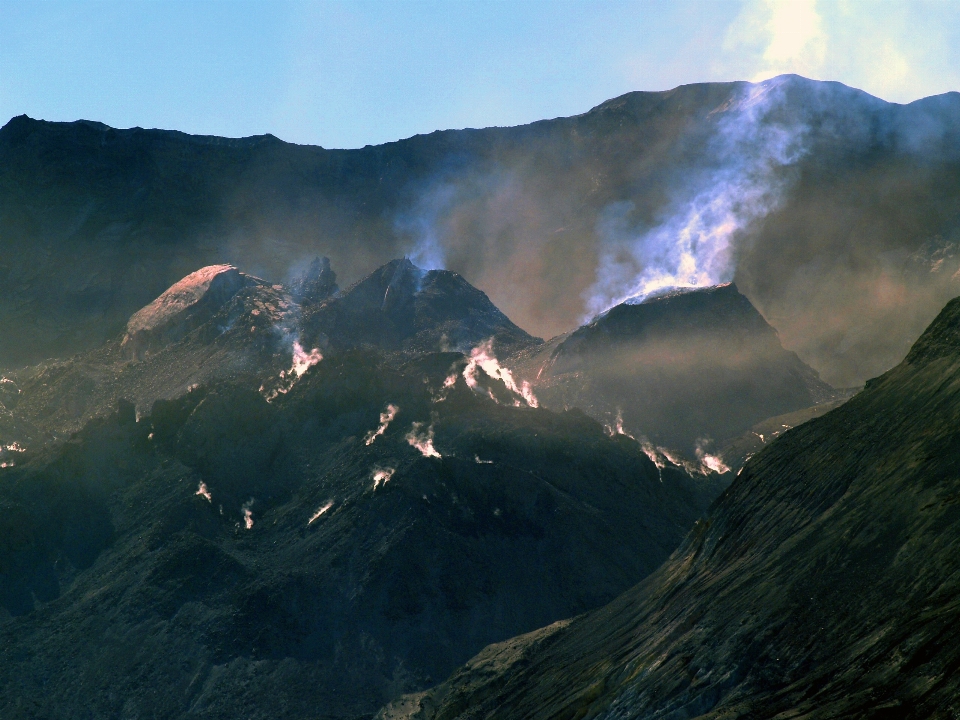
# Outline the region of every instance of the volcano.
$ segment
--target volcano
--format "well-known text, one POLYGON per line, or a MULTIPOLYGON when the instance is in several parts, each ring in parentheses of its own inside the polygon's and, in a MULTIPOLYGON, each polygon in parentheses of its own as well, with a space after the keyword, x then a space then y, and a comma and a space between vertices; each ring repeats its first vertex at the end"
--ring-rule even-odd
MULTIPOLYGON (((581 114, 513 127, 440 131, 374 147, 340 150, 291 144, 270 135, 234 139, 143 128, 116 129, 95 121, 49 122, 18 116, 0 128, 0 338, 0 368, 5 370, 92 350, 122 331, 130 316, 186 275, 203 266, 228 263, 272 284, 288 285, 296 270, 315 256, 328 256, 346 286, 415 247, 424 231, 435 237, 450 269, 474 281, 514 322, 536 336, 553 337, 578 325, 605 251, 669 217, 676 191, 711 168, 710 143, 751 83, 701 83, 661 92, 633 92, 604 102, 581 114)), ((780 88, 783 100, 775 119, 803 139, 803 156, 773 182, 787 181, 780 208, 744 231, 733 279, 792 349, 836 387, 854 386, 896 364, 948 299, 956 295, 960 262, 960 94, 950 93, 898 106, 843 85, 784 75, 763 84, 780 88)))
POLYGON ((485 645, 603 604, 657 568, 723 487, 717 477, 690 476, 681 466, 652 461, 639 442, 614 435, 579 410, 557 412, 536 408, 490 355, 478 356, 474 345, 503 352, 541 345, 508 320, 485 295, 453 272, 420 270, 407 260, 396 260, 341 292, 329 263, 320 258, 288 286, 272 285, 223 263, 193 271, 131 317, 124 331, 93 351, 18 371, 0 381, 0 434, 0 469, 0 716, 139 713, 186 718, 199 714, 267 718, 368 717, 397 693, 431 686, 485 645), (64 692, 40 692, 51 681, 64 692))
POLYGON ((328 258, 318 258, 288 286, 271 284, 228 265, 212 265, 189 274, 129 318, 124 331, 97 348, 67 360, 50 360, 6 374, 5 382, 16 389, 0 417, 0 443, 20 442, 30 445, 77 431, 91 419, 111 413, 122 398, 146 412, 157 399, 175 399, 199 384, 243 377, 268 391, 292 368, 295 343, 328 356, 361 349, 398 355, 395 364, 426 353, 446 351, 469 353, 473 347, 487 342, 503 355, 543 344, 512 323, 484 294, 454 272, 424 271, 403 258, 393 261, 341 292, 328 258))
POLYGON ((543 342, 516 326, 481 292, 456 273, 443 270, 424 271, 405 258, 392 261, 331 299, 305 312, 302 325, 307 339, 333 351, 364 346, 376 347, 386 351, 424 352, 443 350, 458 350, 465 352, 487 340, 492 340, 498 353, 508 354, 543 342))
POLYGON ((612 426, 618 419, 626 431, 670 448, 679 448, 692 455, 709 440, 719 445, 761 421, 835 399, 836 391, 820 379, 817 373, 781 345, 777 333, 733 283, 714 287, 668 291, 637 304, 621 304, 575 331, 518 354, 511 362, 533 385, 538 397, 548 408, 578 407, 612 426))

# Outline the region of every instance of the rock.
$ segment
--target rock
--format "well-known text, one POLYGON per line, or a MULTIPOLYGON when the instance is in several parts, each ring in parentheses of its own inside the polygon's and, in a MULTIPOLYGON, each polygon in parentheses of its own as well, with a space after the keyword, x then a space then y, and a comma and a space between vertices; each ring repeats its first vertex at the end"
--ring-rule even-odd
POLYGON ((538 647, 518 637, 506 663, 484 662, 498 651, 490 647, 432 691, 395 703, 380 716, 393 720, 492 720, 496 718, 898 718, 919 720, 955 717, 960 696, 957 550, 959 543, 956 429, 960 421, 960 298, 949 303, 900 365, 877 378, 843 406, 787 432, 756 455, 660 569, 607 606, 577 618, 538 647))
POLYGON ((707 437, 718 442, 741 433, 760 421, 834 399, 837 393, 793 353, 783 348, 777 333, 734 284, 692 289, 675 289, 637 304, 620 304, 568 335, 556 338, 510 363, 534 388, 538 398, 549 408, 578 407, 613 426, 618 416, 627 432, 643 435, 655 443, 693 454, 707 437))
POLYGON ((316 257, 311 263, 307 271, 293 280, 290 286, 292 297, 299 302, 317 302, 325 299, 336 293, 339 289, 336 283, 336 273, 332 270, 329 258, 325 257, 316 257))
POLYGON ((9 378, 5 377, 0 377, 0 408, 11 411, 16 407, 19 402, 20 396, 20 389, 16 382, 9 378))
POLYGON ((172 286, 149 305, 141 309, 129 319, 122 345, 123 354, 128 359, 139 360, 163 347, 178 341, 209 318, 242 288, 264 283, 258 279, 240 272, 232 265, 210 265, 190 274, 172 286))

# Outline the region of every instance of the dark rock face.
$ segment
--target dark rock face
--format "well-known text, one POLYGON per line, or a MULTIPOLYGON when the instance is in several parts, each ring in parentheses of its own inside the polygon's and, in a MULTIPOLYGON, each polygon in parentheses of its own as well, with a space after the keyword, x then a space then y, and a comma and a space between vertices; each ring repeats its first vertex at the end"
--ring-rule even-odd
POLYGON ((366 718, 393 696, 434 683, 485 645, 604 603, 661 564, 712 497, 711 488, 674 468, 656 468, 635 441, 609 437, 587 416, 499 404, 463 381, 464 358, 456 353, 425 355, 398 370, 370 349, 325 358, 269 403, 249 379, 200 387, 173 401, 159 401, 137 421, 129 404, 110 418, 95 420, 66 444, 28 453, 15 467, 0 470, 0 714, 5 718, 146 715, 161 717, 366 718), (375 435, 391 405, 395 408, 387 427, 375 435))
POLYGON ((294 279, 290 286, 291 293, 296 300, 301 303, 313 303, 321 301, 335 294, 339 291, 336 281, 336 275, 331 266, 330 260, 326 257, 318 258, 313 260, 307 270, 301 275, 294 279))
POLYGON ((960 639, 956 620, 960 586, 956 560, 960 537, 957 472, 957 427, 960 422, 960 298, 949 303, 899 366, 875 380, 842 407, 787 432, 753 458, 663 568, 601 610, 485 650, 438 689, 394 704, 382 717, 439 720, 517 717, 673 718, 677 717, 946 718, 956 714, 960 695, 960 639))
POLYGON ((455 273, 441 270, 424 271, 405 259, 390 262, 339 295, 316 308, 304 312, 303 331, 309 341, 338 349, 372 346, 388 351, 428 352, 451 349, 466 352, 483 341, 493 339, 497 350, 506 354, 541 343, 511 322, 486 296, 455 273))
POLYGON ((246 377, 256 385, 292 367, 292 342, 298 306, 281 287, 270 287, 234 270, 216 274, 208 285, 196 283, 196 272, 170 290, 189 280, 189 287, 198 291, 199 300, 192 304, 166 303, 163 296, 139 312, 130 321, 131 332, 110 341, 99 348, 67 360, 49 361, 11 373, 20 388, 17 405, 5 424, 0 418, 0 445, 16 441, 29 447, 65 438, 95 418, 110 414, 120 400, 131 402, 139 413, 147 412, 157 399, 173 400, 187 393, 192 386, 216 381, 246 377), (215 282, 227 275, 219 297, 215 282))
POLYGON ((493 368, 444 346, 468 350, 487 340, 502 351, 539 344, 511 323, 484 295, 452 272, 425 272, 400 259, 332 298, 332 269, 320 260, 289 289, 252 280, 229 266, 207 267, 186 277, 131 319, 126 347, 119 338, 83 355, 19 371, 0 386, 12 410, 0 410, 0 716, 20 718, 50 714, 109 716, 128 711, 168 717, 237 716, 257 718, 368 717, 398 693, 427 687, 485 645, 603 604, 658 567, 723 486, 716 476, 693 478, 675 464, 654 464, 637 441, 610 434, 581 412, 539 410, 493 368), (53 676, 62 693, 41 691, 53 676), (129 659, 132 637, 142 657, 129 659), (133 341, 142 352, 127 359, 133 341), (310 340, 323 338, 323 353, 310 340))
POLYGON ((672 291, 636 304, 622 304, 574 332, 522 354, 513 361, 533 384, 538 398, 548 407, 579 407, 610 425, 619 417, 628 432, 645 436, 655 443, 693 453, 699 440, 725 441, 764 419, 808 407, 831 398, 835 392, 793 353, 783 349, 775 331, 733 284, 703 289, 672 291))

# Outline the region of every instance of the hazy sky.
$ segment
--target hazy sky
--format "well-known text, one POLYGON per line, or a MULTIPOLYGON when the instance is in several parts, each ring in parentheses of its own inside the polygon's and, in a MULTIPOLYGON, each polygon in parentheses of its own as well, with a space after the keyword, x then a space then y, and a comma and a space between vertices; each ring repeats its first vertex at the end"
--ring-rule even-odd
POLYGON ((960 1, 730 0, 612 2, 415 0, 283 2, 199 1, 43 2, 39 0, 0 0, 0 124, 18 113, 51 120, 96 119, 118 127, 163 127, 194 133, 239 136, 270 132, 285 140, 334 147, 361 147, 440 129, 515 124, 583 112, 602 101, 633 90, 660 90, 698 81, 764 78, 784 72, 841 81, 897 103, 960 88, 960 1))

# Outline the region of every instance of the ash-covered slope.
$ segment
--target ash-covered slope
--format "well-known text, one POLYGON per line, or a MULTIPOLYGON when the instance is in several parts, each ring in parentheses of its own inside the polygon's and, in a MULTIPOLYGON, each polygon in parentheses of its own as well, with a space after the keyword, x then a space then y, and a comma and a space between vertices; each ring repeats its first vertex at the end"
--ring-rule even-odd
POLYGON ((752 459, 663 568, 601 610, 486 650, 433 692, 395 704, 383 717, 435 720, 494 718, 947 718, 956 716, 960 694, 960 502, 958 426, 960 422, 960 298, 949 302, 899 366, 873 381, 846 404, 785 434, 752 459))
MULTIPOLYGON (((52 123, 17 116, 0 129, 0 338, 0 368, 6 369, 95 348, 121 331, 129 316, 199 266, 228 262, 275 283, 288 281, 292 265, 326 254, 348 284, 429 237, 446 252, 446 267, 470 278, 517 324, 538 336, 552 336, 577 326, 597 272, 597 258, 667 219, 692 182, 729 161, 733 172, 744 154, 720 158, 710 150, 748 83, 707 83, 661 92, 635 92, 608 101, 583 114, 519 127, 437 132, 375 147, 344 151, 293 145, 267 135, 235 140, 159 130, 113 129, 96 122, 52 123)), ((835 386, 854 386, 894 365, 957 287, 954 278, 960 263, 960 95, 953 93, 899 106, 847 87, 790 76, 767 81, 782 88, 782 105, 771 116, 797 140, 798 161, 767 179, 782 192, 782 205, 743 229, 735 281, 792 348, 835 386)))
POLYGON ((0 716, 13 719, 45 717, 282 718, 367 718, 392 696, 433 684, 485 645, 603 604, 661 564, 714 495, 712 487, 672 467, 657 468, 633 440, 610 436, 585 415, 514 406, 519 397, 457 353, 426 354, 400 368, 367 349, 333 355, 308 368, 270 401, 243 377, 194 389, 177 400, 157 402, 138 422, 132 404, 90 424, 67 443, 24 453, 13 468, 0 469, 0 716))
POLYGON ((454 272, 440 270, 424 271, 405 258, 392 261, 336 296, 317 306, 306 309, 301 323, 306 341, 334 351, 364 346, 374 346, 386 351, 429 352, 449 349, 465 352, 491 338, 501 356, 541 342, 512 323, 484 294, 454 272))
POLYGON ((776 332, 733 284, 707 288, 669 291, 638 304, 621 304, 578 330, 522 353, 512 360, 522 376, 533 384, 539 400, 549 408, 579 407, 612 427, 619 417, 625 431, 646 437, 654 443, 694 454, 707 440, 720 443, 741 433, 762 420, 808 407, 832 398, 835 392, 794 354, 782 348, 776 332))

